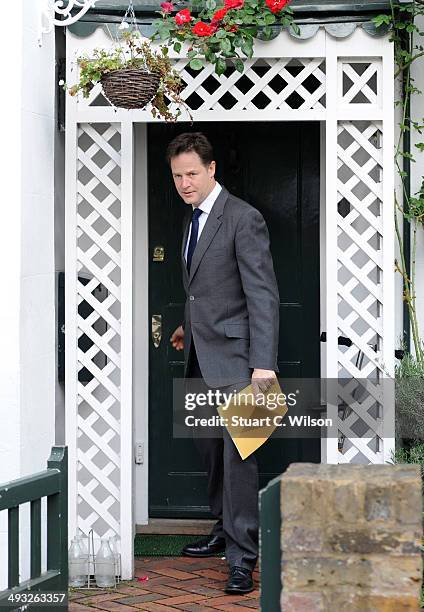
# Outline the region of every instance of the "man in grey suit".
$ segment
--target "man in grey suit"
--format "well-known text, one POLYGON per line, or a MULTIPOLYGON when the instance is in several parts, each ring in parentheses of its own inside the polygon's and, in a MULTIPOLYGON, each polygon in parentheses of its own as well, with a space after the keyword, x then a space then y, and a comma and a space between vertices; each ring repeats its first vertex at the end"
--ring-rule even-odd
MULTIPOLYGON (((279 316, 279 295, 269 247, 269 236, 263 217, 254 207, 232 195, 215 180, 215 164, 212 147, 204 135, 198 132, 178 135, 168 146, 167 157, 178 194, 191 209, 185 224, 181 251, 184 285, 187 296, 184 323, 171 335, 171 342, 175 349, 185 351, 185 377, 202 379, 208 388, 226 390, 231 387, 239 390, 251 382, 256 393, 266 391, 276 377, 279 316)), ((201 439, 197 446, 207 467, 209 503, 217 521, 209 537, 184 547, 183 554, 195 557, 207 557, 225 551, 230 570, 226 593, 247 593, 253 590, 252 572, 258 557, 258 470, 254 453, 243 461, 225 427, 220 438, 201 439)))

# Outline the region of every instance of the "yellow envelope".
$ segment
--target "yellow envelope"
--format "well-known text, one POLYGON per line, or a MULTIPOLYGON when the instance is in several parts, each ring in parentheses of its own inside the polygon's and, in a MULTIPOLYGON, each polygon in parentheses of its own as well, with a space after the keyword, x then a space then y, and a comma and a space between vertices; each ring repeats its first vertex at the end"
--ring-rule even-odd
POLYGON ((237 448, 240 455, 243 460, 265 443, 278 425, 275 421, 281 422, 288 410, 277 378, 272 386, 263 394, 264 401, 259 404, 255 402, 251 385, 249 385, 233 396, 228 403, 219 405, 217 410, 237 448), (280 401, 271 401, 278 397, 280 401), (281 418, 275 420, 277 416, 281 418))

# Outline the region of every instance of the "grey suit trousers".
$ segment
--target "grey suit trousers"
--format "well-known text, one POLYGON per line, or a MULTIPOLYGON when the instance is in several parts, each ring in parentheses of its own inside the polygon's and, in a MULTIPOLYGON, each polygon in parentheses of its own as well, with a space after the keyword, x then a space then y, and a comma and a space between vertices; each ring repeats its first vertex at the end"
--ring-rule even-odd
MULTIPOLYGON (((258 501, 258 468, 256 458, 253 453, 247 459, 242 460, 235 445, 224 426, 221 437, 199 437, 193 432, 194 442, 202 458, 208 474, 208 495, 211 512, 218 519, 212 530, 211 535, 224 537, 226 541, 226 558, 229 566, 239 566, 253 570, 256 564, 258 553, 258 532, 259 524, 258 501)), ((192 340, 187 374, 187 378, 203 379, 197 358, 195 347, 192 340)), ((250 379, 236 386, 238 391, 250 383, 250 379)), ((221 392, 228 392, 235 387, 221 388, 221 392)), ((209 389, 203 380, 205 393, 209 389)), ((196 412, 200 416, 204 415, 200 412, 196 412)))

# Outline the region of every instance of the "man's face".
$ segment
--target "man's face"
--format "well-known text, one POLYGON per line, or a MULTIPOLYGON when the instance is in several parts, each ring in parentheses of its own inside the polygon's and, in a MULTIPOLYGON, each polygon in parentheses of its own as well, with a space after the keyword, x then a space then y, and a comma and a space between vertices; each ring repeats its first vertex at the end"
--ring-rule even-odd
POLYGON ((212 161, 209 165, 205 166, 198 154, 192 151, 183 153, 171 159, 171 168, 174 181, 177 190, 184 202, 196 207, 209 195, 215 185, 215 181, 214 177, 215 171, 215 161, 212 161))

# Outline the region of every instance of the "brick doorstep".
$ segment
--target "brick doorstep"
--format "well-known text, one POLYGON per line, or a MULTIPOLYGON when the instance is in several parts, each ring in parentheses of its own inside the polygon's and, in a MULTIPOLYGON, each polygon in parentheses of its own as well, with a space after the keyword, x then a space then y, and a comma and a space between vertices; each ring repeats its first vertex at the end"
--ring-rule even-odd
POLYGON ((216 580, 225 580, 225 582, 228 578, 228 573, 224 573, 220 571, 213 569, 202 569, 196 570, 198 569, 194 570, 193 569, 193 573, 206 578, 210 578, 216 580))
POLYGON ((206 599, 205 595, 199 595, 191 593, 184 595, 162 599, 160 603, 164 605, 175 606, 179 604, 187 603, 191 603, 203 601, 206 599))
POLYGON ((177 609, 179 610, 183 610, 187 612, 211 612, 211 608, 209 607, 205 608, 204 605, 197 602, 198 603, 193 603, 179 604, 177 609))
POLYGON ((180 580, 188 580, 192 578, 193 574, 186 571, 182 571, 174 568, 168 566, 160 569, 156 568, 155 573, 159 574, 180 580))
POLYGON ((249 599, 250 594, 242 595, 226 595, 224 594, 218 597, 207 599, 207 605, 211 607, 215 606, 234 604, 239 602, 241 603, 245 598, 249 599))
POLYGON ((220 610, 226 612, 252 612, 252 608, 250 607, 246 607, 244 606, 242 601, 240 601, 240 605, 234 604, 225 604, 212 608, 209 607, 209 610, 220 610))
MULTIPOLYGON (((226 595, 223 590, 228 576, 226 563, 222 559, 214 557, 200 560, 185 558, 149 558, 137 559, 137 576, 146 575, 150 578, 146 581, 140 582, 136 579, 120 583, 115 591, 96 590, 72 592, 72 600, 69 607, 70 612, 99 611, 133 612, 137 610, 145 612, 174 612, 178 610, 188 612, 245 612, 259 609, 259 589, 247 595, 226 595)), ((255 572, 254 577, 259 575, 255 572)))
MULTIPOLYGON (((176 612, 174 611, 179 609, 175 607, 172 607, 160 604, 160 602, 152 602, 150 603, 145 605, 144 609, 143 607, 143 612, 176 612)), ((198 610, 200 610, 199 607, 198 610)))
POLYGON ((250 610, 260 610, 260 603, 259 598, 254 598, 256 599, 248 600, 243 600, 243 604, 242 605, 250 610))
MULTIPOLYGON (((91 605, 88 609, 92 611, 92 612, 98 610, 116 612, 114 611, 125 612, 135 612, 135 608, 131 606, 126 605, 114 600, 105 601, 99 602, 95 605, 91 605)), ((70 612, 73 612, 72 607, 70 607, 70 612)))
POLYGON ((188 581, 178 585, 172 584, 168 585, 162 584, 149 584, 149 590, 169 597, 183 595, 190 593, 212 597, 221 595, 222 591, 215 588, 206 581, 200 578, 200 581, 188 581))

